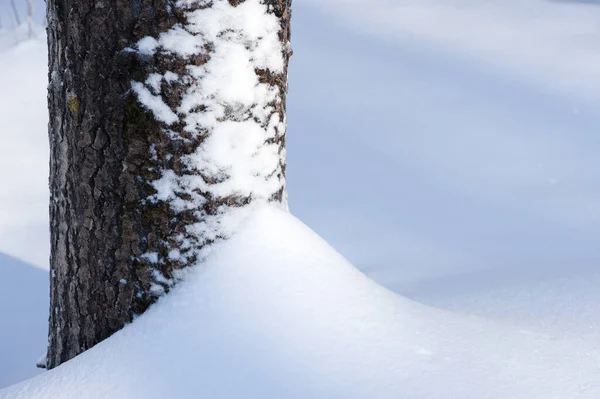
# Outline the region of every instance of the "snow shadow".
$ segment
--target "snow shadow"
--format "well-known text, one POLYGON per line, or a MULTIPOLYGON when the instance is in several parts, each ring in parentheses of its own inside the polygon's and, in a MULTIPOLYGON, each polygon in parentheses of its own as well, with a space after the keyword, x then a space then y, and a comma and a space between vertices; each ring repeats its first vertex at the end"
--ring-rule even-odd
POLYGON ((0 291, 0 388, 16 383, 40 373, 36 366, 37 360, 45 353, 47 341, 48 297, 48 275, 46 271, 4 254, 0 254, 0 280, 2 284, 0 291))

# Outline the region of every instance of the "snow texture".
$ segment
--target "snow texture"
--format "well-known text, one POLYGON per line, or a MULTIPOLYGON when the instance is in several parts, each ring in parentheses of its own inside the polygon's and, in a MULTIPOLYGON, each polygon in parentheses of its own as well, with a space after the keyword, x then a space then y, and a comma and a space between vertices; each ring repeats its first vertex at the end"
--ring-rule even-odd
POLYGON ((217 247, 204 265, 192 269, 180 286, 132 324, 84 354, 45 374, 0 392, 1 399, 38 398, 183 398, 190 397, 247 398, 274 397, 297 398, 499 398, 597 398, 600 393, 597 376, 600 371, 600 353, 597 347, 582 347, 566 340, 547 339, 536 334, 469 317, 463 317, 432 309, 402 298, 376 284, 357 270, 323 240, 291 215, 277 208, 267 207, 258 210, 244 223, 241 232, 217 247))
MULTIPOLYGON (((145 82, 133 82, 132 87, 139 100, 165 127, 165 134, 174 134, 168 127, 177 122, 183 122, 185 132, 203 140, 196 151, 182 159, 187 171, 183 175, 167 169, 161 171, 161 178, 152 183, 157 192, 148 201, 167 201, 175 213, 194 209, 200 222, 188 227, 187 232, 198 241, 191 243, 189 238, 180 238, 180 248, 199 248, 187 253, 186 258, 203 258, 208 248, 206 244, 232 234, 248 210, 224 203, 215 215, 203 214, 201 210, 207 198, 251 198, 251 202, 268 202, 284 185, 282 156, 279 140, 286 130, 285 120, 281 120, 273 105, 282 98, 279 87, 260 82, 257 70, 279 75, 284 72, 284 50, 279 38, 279 20, 258 0, 248 0, 236 6, 225 0, 213 1, 211 7, 199 8, 204 2, 179 0, 176 5, 186 11, 187 23, 183 26, 177 25, 157 38, 146 37, 137 42, 137 50, 144 55, 152 55, 158 52, 185 59, 191 56, 205 56, 209 59, 204 65, 189 65, 185 76, 179 76, 171 71, 151 74, 145 82), (162 81, 170 83, 178 81, 185 82, 187 89, 177 109, 172 109, 157 95, 162 81)), ((282 206, 287 207, 285 197, 282 206)))

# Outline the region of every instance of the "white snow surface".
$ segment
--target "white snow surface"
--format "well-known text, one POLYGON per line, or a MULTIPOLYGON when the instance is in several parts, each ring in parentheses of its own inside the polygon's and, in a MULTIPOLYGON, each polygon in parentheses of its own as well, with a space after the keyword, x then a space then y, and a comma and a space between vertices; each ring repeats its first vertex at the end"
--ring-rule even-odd
POLYGON ((124 329, 89 351, 54 370, 0 392, 1 399, 34 398, 178 398, 199 397, 222 398, 474 398, 597 398, 600 394, 597 378, 600 368, 600 352, 597 347, 581 346, 574 342, 547 338, 500 324, 432 309, 400 297, 376 284, 356 269, 322 239, 289 213, 276 208, 265 207, 256 210, 235 236, 215 249, 205 264, 194 268, 174 291, 124 329))

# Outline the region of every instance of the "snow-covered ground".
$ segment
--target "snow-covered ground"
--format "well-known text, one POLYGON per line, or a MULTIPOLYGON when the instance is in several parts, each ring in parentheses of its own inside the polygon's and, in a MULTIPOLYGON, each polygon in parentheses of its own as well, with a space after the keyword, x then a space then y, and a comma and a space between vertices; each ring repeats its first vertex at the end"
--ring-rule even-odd
MULTIPOLYGON (((218 385, 226 376, 217 373, 226 367, 236 370, 242 388, 259 396, 264 388, 280 395, 297 375, 299 397, 317 397, 316 388, 333 396, 347 393, 345 383, 355 379, 356 397, 399 397, 391 394, 402 381, 407 397, 490 397, 597 398, 600 343, 600 184, 600 112, 597 95, 600 90, 600 6, 590 1, 362 0, 298 1, 294 1, 294 55, 290 71, 288 177, 291 211, 376 282, 413 301, 397 298, 364 280, 317 239, 291 219, 272 215, 272 223, 307 238, 297 249, 280 241, 279 254, 306 250, 305 263, 269 257, 292 268, 307 266, 307 275, 292 275, 318 285, 289 285, 289 296, 280 297, 265 273, 252 280, 266 289, 245 307, 249 315, 225 307, 254 296, 252 287, 234 295, 190 294, 191 286, 207 287, 199 276, 210 272, 225 293, 237 286, 240 276, 233 273, 231 281, 215 271, 196 272, 176 296, 166 301, 142 322, 154 326, 171 307, 181 307, 179 315, 190 314, 190 308, 178 304, 210 298, 218 302, 196 318, 140 340, 146 344, 171 336, 188 344, 139 349, 143 356, 120 358, 124 365, 145 371, 107 389, 130 389, 138 378, 153 379, 152 361, 169 350, 193 349, 210 356, 233 354, 232 363, 216 362, 208 375, 215 378, 212 388, 235 394, 235 387, 218 385), (246 334, 226 333, 227 339, 208 354, 195 339, 184 341, 179 328, 190 328, 217 309, 225 310, 220 325, 200 336, 209 339, 227 326, 237 326, 246 334), (311 268, 320 252, 324 263, 339 271, 342 282, 331 281, 329 291, 318 282, 327 277, 311 268), (343 300, 365 302, 353 313, 344 307, 337 319, 346 329, 325 321, 343 300), (248 320, 269 293, 274 295, 267 307, 274 319, 248 320), (320 299, 325 306, 311 318, 306 312, 320 299), (364 362, 326 363, 354 355, 364 362), (245 383, 254 377, 272 386, 250 386, 245 383), (277 299, 293 308, 285 315, 277 306, 277 299), (247 371, 245 354, 260 366, 247 371), (385 310, 389 324, 380 323, 385 310)), ((44 43, 40 40, 0 51, 0 250, 47 268, 45 65, 44 43)), ((61 378, 100 384, 100 377, 125 369, 106 370, 103 365, 109 352, 142 333, 141 322, 67 367, 41 377, 47 384, 58 384, 61 378)), ((35 373, 0 356, 0 387, 35 373), (24 370, 18 377, 4 377, 7 369, 24 370)), ((22 288, 43 308, 47 295, 33 284, 22 288)), ((189 370, 176 369, 193 381, 206 364, 202 359, 189 370)), ((249 230, 269 236, 269 227, 256 222, 249 230)), ((0 304, 12 303, 11 294, 0 290, 0 304)), ((33 312, 17 314, 27 323, 39 315, 33 312)), ((235 269, 235 259, 212 259, 235 269)), ((32 345, 43 349, 44 330, 32 345)), ((15 343, 1 340, 0 354, 15 343)), ((34 362, 38 356, 24 352, 22 357, 34 362)), ((152 385, 159 392, 167 386, 152 385)))
POLYGON ((10 257, 0 254, 0 279, 2 286, 0 293, 0 387, 16 383, 40 372, 35 366, 36 360, 46 351, 48 308, 47 300, 49 280, 47 274, 42 270, 10 257))
POLYGON ((65 365, 0 393, 2 399, 65 398, 186 398, 193 397, 228 398, 465 398, 595 398, 599 396, 600 349, 598 345, 580 345, 578 341, 559 340, 485 321, 429 308, 396 295, 368 279, 311 230, 286 212, 270 207, 257 210, 234 238, 217 248, 204 265, 191 271, 183 283, 148 312, 114 336, 65 365))

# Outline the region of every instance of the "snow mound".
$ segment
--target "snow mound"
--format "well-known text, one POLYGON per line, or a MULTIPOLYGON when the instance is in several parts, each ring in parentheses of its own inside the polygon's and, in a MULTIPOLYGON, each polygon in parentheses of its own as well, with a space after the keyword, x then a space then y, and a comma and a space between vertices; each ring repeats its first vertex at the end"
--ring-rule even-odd
POLYGON ((232 239, 218 246, 204 265, 193 269, 176 289, 128 326, 94 348, 56 369, 0 392, 0 398, 192 398, 478 398, 599 398, 600 392, 597 376, 600 371, 600 353, 575 342, 554 340, 504 326, 432 309, 402 298, 374 283, 357 270, 323 240, 290 214, 267 206, 256 211, 232 239))

